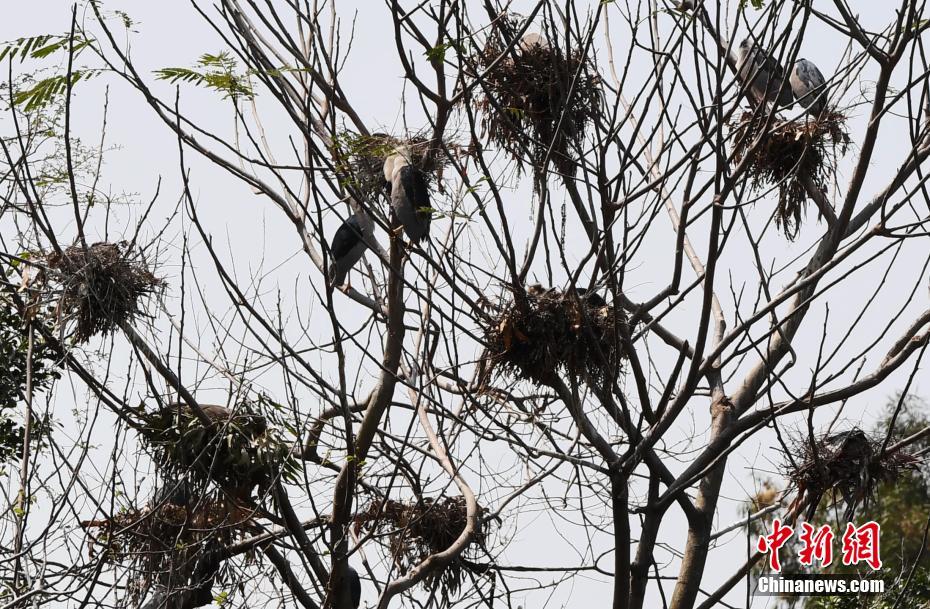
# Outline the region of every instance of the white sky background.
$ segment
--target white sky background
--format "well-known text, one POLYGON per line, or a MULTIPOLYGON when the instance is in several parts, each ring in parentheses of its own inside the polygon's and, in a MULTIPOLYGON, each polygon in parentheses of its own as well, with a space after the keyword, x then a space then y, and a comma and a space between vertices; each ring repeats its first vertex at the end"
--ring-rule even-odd
MULTIPOLYGON (((192 177, 191 186, 200 212, 218 247, 234 265, 239 278, 267 272, 263 285, 266 294, 281 289, 288 312, 319 324, 319 338, 326 340, 329 321, 318 299, 309 296, 308 278, 321 290, 322 278, 301 252, 293 229, 271 204, 189 150, 186 154, 192 177)), ((109 84, 108 144, 121 147, 106 156, 104 181, 115 192, 137 193, 136 203, 149 201, 158 178, 163 178, 161 198, 152 215, 150 238, 172 212, 181 192, 175 137, 143 102, 140 96, 115 78, 107 76, 78 87, 74 107, 74 131, 89 145, 96 143, 100 130, 100 107, 104 86, 109 84)), ((372 130, 404 131, 400 100, 404 86, 384 3, 371 0, 337 0, 346 39, 352 10, 357 10, 353 48, 340 80, 356 110, 372 130)), ((126 10, 137 23, 131 53, 142 73, 167 66, 192 66, 200 54, 222 50, 222 42, 186 1, 172 0, 160 2, 107 2, 104 8, 126 10)), ((926 256, 925 244, 915 241, 902 248, 899 270, 889 278, 846 351, 853 354, 880 335, 889 311, 896 311, 917 280, 926 256)), ((502 563, 568 567, 576 561, 567 544, 559 541, 552 528, 556 515, 531 512, 519 515, 520 525, 502 563)), ((720 527, 738 519, 740 506, 753 488, 753 469, 772 470, 779 459, 770 449, 776 442, 770 434, 762 434, 745 443, 731 458, 718 512, 720 527)), ((6 2, 0 25, 0 40, 67 31, 70 19, 69 2, 41 0, 28 3, 6 2)), ((665 285, 671 273, 671 228, 666 215, 656 221, 670 229, 649 242, 633 264, 627 284, 630 298, 640 302, 665 285)), ((862 277, 839 285, 831 298, 828 348, 842 337, 878 281, 868 269, 862 277)), ((884 186, 886 177, 899 166, 907 151, 901 122, 890 122, 879 138, 872 174, 863 189, 862 202, 884 186)), ((550 598, 531 596, 525 607, 604 606, 611 592, 608 580, 578 576, 571 585, 562 587, 550 598)), ((213 93, 182 86, 181 106, 207 128, 228 135, 233 122, 229 106, 213 93)), ((833 32, 812 21, 800 55, 814 60, 828 77, 836 72, 845 47, 833 32)), ((812 205, 800 237, 792 244, 773 231, 762 245, 766 254, 782 262, 805 257, 824 229, 815 222, 816 211, 812 205)), ((906 365, 885 384, 847 403, 845 416, 868 425, 880 412, 889 394, 902 387, 912 367, 906 365)), ((743 562, 746 538, 738 532, 711 554, 703 589, 713 590, 743 562)), ((732 326, 733 299, 725 284, 728 272, 737 286, 745 282, 747 301, 752 302, 758 273, 735 245, 727 258, 718 293, 732 326)), ((799 355, 798 372, 786 379, 803 379, 815 361, 824 317, 822 306, 809 314, 795 347, 799 355)), ((518 252, 531 227, 530 193, 525 182, 506 196, 518 252)), ((668 439, 696 437, 692 448, 701 449, 708 421, 706 401, 696 400, 668 439)), ((927 307, 927 289, 921 286, 911 307, 889 333, 863 371, 871 370, 916 311, 927 307)), ((892 3, 859 2, 856 7, 866 28, 879 29, 895 17, 892 3)), ((299 137, 286 118, 270 115, 262 118, 276 150, 287 150, 289 137, 299 137)), ((206 285, 217 312, 227 310, 227 299, 212 279, 213 270, 203 248, 198 249, 204 270, 193 274, 206 285)), ((181 264, 177 251, 167 250, 161 272, 172 286, 167 306, 178 313, 177 287, 181 264)), ((685 336, 693 335, 694 309, 686 307, 668 317, 667 326, 685 336)), ((863 98, 847 97, 843 105, 853 105, 850 129, 854 142, 859 141, 866 111, 863 98)), ((685 540, 685 526, 673 508, 674 526, 666 524, 662 539, 673 548, 685 540)), ((628 45, 616 7, 610 7, 615 51, 619 58, 628 45)), ((340 320, 364 319, 364 311, 337 292, 340 320)), ((414 97, 408 95, 408 123, 413 131, 426 126, 414 97)), ((273 393, 281 387, 277 373, 251 379, 273 393)), ((58 403, 55 410, 67 434, 72 404, 58 403)), ((184 224, 175 220, 165 239, 179 245, 184 224)), ((119 213, 130 227, 144 206, 138 204, 119 213)), ((707 251, 700 226, 690 232, 699 253, 707 251)), ((871 73, 859 80, 865 101, 871 101, 871 73)), ((854 147, 841 168, 839 183, 847 183, 849 161, 857 156, 854 147)), ((825 407, 814 420, 825 426, 836 410, 825 407)), ((797 265, 772 281, 776 289, 792 278, 797 265)), ((362 372, 357 396, 366 395, 372 379, 362 372)), ((101 429, 102 458, 109 456, 107 428, 101 429)), ((768 200, 748 211, 760 223, 768 200)), ((672 30, 672 17, 663 13, 658 20, 664 31, 672 30)), ((918 373, 913 391, 920 394, 925 387, 925 373, 918 373)), ((173 87, 158 83, 155 89, 169 99, 173 87)), ((738 603, 745 593, 741 585, 728 600, 738 603)), ((202 346, 211 347, 210 331, 204 326, 202 346)), ((565 529, 568 543, 576 543, 577 530, 565 529)), ((375 591, 367 588, 362 599, 373 604, 375 591)), ((576 226, 566 240, 584 240, 576 226)), ((480 494, 481 486, 474 472, 469 479, 480 494)), ((659 551, 658 560, 672 560, 671 553, 659 551)), ((433 234, 441 234, 446 222, 437 222, 433 234)), ((330 235, 339 221, 330 214, 330 235)), ((653 584, 650 601, 660 606, 653 584)), ((684 284, 694 278, 686 265, 684 284)), ((205 320, 195 312, 187 323, 205 320)), ((484 11, 472 11, 473 18, 480 18, 484 11)), ((677 566, 662 572, 674 576, 677 566)), ((651 67, 634 65, 634 72, 651 67)))

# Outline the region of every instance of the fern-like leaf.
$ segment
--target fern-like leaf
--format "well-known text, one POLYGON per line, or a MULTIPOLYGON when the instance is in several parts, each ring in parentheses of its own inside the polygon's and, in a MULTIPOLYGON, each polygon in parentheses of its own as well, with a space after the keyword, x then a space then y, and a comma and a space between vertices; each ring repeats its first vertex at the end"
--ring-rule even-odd
MULTIPOLYGON (((38 81, 29 88, 18 91, 14 94, 13 101, 15 105, 23 106, 24 111, 29 112, 45 107, 57 97, 65 93, 68 86, 68 79, 66 75, 57 75, 38 81)), ((99 75, 103 70, 79 70, 71 73, 71 87, 73 88, 79 81, 88 80, 99 75)))

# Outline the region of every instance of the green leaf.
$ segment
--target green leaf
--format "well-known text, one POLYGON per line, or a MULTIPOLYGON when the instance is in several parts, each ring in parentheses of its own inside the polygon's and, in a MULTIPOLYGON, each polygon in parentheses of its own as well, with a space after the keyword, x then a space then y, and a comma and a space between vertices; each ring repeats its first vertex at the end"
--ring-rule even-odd
POLYGON ((199 85, 205 84, 206 80, 205 75, 188 68, 179 68, 165 68, 155 71, 156 77, 161 80, 166 80, 172 84, 179 82, 192 83, 199 85))
MULTIPOLYGON (((65 93, 68 86, 68 79, 66 75, 56 75, 39 81, 29 88, 16 92, 13 98, 14 105, 23 105, 24 111, 30 112, 46 106, 57 97, 65 93)), ((103 70, 79 70, 72 72, 70 84, 72 88, 80 81, 86 81, 99 75, 103 70)))
POLYGON ((24 38, 20 38, 13 41, 7 42, 0 46, 0 61, 8 57, 14 58, 18 55, 20 60, 23 59, 36 48, 40 48, 44 46, 56 36, 51 35, 43 35, 39 36, 24 38))
POLYGON ((429 61, 435 63, 443 62, 445 60, 446 52, 453 47, 453 43, 444 43, 427 50, 425 54, 429 61))
POLYGON ((224 93, 226 97, 234 98, 243 97, 253 97, 254 93, 245 76, 236 72, 237 65, 234 59, 229 53, 224 51, 218 54, 202 54, 197 63, 200 69, 177 67, 164 68, 155 71, 156 78, 173 84, 181 82, 211 89, 224 93))
POLYGON ((73 45, 69 45, 70 35, 41 35, 33 37, 23 38, 0 44, 0 61, 6 58, 17 58, 22 61, 29 57, 35 59, 43 59, 59 51, 67 52, 70 46, 76 56, 82 50, 92 44, 93 40, 75 37, 73 45))

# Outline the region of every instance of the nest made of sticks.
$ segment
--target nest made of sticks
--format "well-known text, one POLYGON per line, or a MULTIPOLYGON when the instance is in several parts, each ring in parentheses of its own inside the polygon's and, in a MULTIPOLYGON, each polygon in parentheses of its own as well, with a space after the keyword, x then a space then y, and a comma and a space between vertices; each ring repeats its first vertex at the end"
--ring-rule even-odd
MULTIPOLYGON (((363 512, 355 516, 356 531, 367 528, 387 536, 391 553, 398 567, 405 572, 430 556, 448 549, 462 533, 467 523, 467 512, 465 499, 461 496, 448 496, 440 498, 425 498, 419 501, 406 502, 391 500, 374 502, 363 512)), ((447 598, 459 590, 465 574, 469 557, 474 555, 474 550, 483 547, 487 538, 485 527, 479 526, 466 549, 443 570, 428 577, 424 582, 427 587, 437 583, 447 598)), ((479 513, 483 511, 479 506, 479 513)))
POLYGON ((207 426, 186 405, 174 404, 145 415, 141 435, 152 450, 156 464, 166 479, 190 478, 202 491, 214 483, 232 496, 242 499, 250 497, 255 487, 265 488, 275 473, 283 470, 291 463, 289 447, 263 417, 253 412, 249 403, 242 403, 231 409, 213 405, 201 405, 201 409, 212 421, 207 426))
POLYGON ((103 552, 102 559, 108 563, 122 565, 138 575, 129 586, 134 600, 141 601, 152 587, 174 590, 196 588, 205 588, 208 593, 221 569, 220 551, 252 528, 250 510, 219 492, 192 498, 187 505, 166 501, 152 501, 140 508, 130 507, 107 519, 82 521, 81 525, 88 533, 88 547, 91 559, 103 552))
POLYGON ((619 375, 622 360, 625 356, 618 325, 626 326, 627 318, 623 310, 606 303, 601 299, 570 291, 563 292, 557 289, 542 290, 536 285, 504 306, 500 313, 484 329, 486 349, 480 365, 479 382, 482 387, 487 386, 495 373, 506 373, 518 379, 549 385, 561 373, 568 373, 582 380, 599 384, 610 381, 619 375))
MULTIPOLYGON (((397 137, 382 133, 364 135, 350 131, 342 131, 333 140, 333 156, 344 186, 350 188, 362 200, 370 201, 386 191, 387 185, 384 176, 384 166, 385 160, 403 148, 410 154, 409 163, 423 172, 428 179, 438 178, 449 159, 437 150, 430 154, 431 140, 422 134, 414 134, 405 138, 397 137)), ((459 151, 461 147, 451 142, 443 142, 449 149, 459 151)))
POLYGON ((108 333, 144 314, 142 300, 163 285, 163 280, 158 278, 149 270, 149 266, 143 255, 127 241, 115 243, 99 242, 88 246, 74 245, 61 251, 43 252, 36 257, 41 270, 23 279, 23 287, 44 300, 49 300, 54 306, 54 314, 60 327, 64 328, 69 323, 74 322, 74 340, 81 344, 96 335, 108 333))
POLYGON ((802 512, 808 521, 813 520, 823 497, 828 494, 834 496, 838 494, 845 503, 845 518, 850 522, 857 507, 861 504, 867 506, 880 483, 894 483, 904 471, 917 469, 919 458, 901 450, 882 453, 883 438, 872 438, 857 427, 841 434, 820 437, 813 444, 807 439, 796 440, 792 449, 793 459, 789 459, 785 467, 786 476, 799 491, 788 510, 795 520, 802 512))
POLYGON ((477 72, 483 75, 485 95, 477 105, 482 112, 481 125, 490 140, 509 154, 521 168, 528 153, 530 163, 537 171, 536 180, 539 184, 547 155, 561 173, 574 174, 575 156, 571 151, 582 146, 586 127, 595 117, 601 105, 601 79, 583 48, 564 49, 553 43, 528 45, 524 48, 513 38, 521 29, 518 18, 507 16, 495 21, 486 44, 477 57, 477 72))
POLYGON ((845 116, 833 110, 820 116, 787 121, 774 118, 766 129, 769 116, 761 112, 745 112, 730 125, 733 139, 733 158, 738 163, 748 157, 746 173, 752 190, 758 191, 774 187, 778 190, 779 199, 775 217, 776 223, 791 240, 797 236, 808 199, 808 187, 827 193, 828 182, 835 174, 837 156, 845 154, 851 140, 844 128, 845 116))

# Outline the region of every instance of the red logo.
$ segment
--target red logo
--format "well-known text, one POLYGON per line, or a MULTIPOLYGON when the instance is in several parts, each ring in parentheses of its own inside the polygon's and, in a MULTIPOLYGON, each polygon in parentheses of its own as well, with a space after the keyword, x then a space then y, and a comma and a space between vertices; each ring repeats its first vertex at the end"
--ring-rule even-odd
POLYGON ((763 552, 770 552, 770 566, 775 572, 780 572, 781 568, 778 554, 778 550, 788 541, 793 534, 792 526, 782 525, 780 519, 776 518, 773 523, 773 532, 769 535, 760 537, 757 544, 758 551, 763 552))
POLYGON ((801 526, 803 530, 800 538, 803 546, 798 555, 802 565, 812 565, 815 559, 819 562, 821 567, 825 567, 832 563, 833 557, 833 544, 834 534, 830 525, 823 525, 818 529, 804 521, 801 526))
POLYGON ((854 565, 864 561, 874 570, 881 568, 882 564, 880 556, 880 525, 874 521, 870 521, 856 528, 852 523, 848 523, 842 539, 843 547, 842 561, 844 565, 854 565))
MULTIPOLYGON (((880 554, 880 525, 873 520, 857 527, 852 523, 848 523, 842 538, 842 561, 844 565, 856 565, 863 561, 874 570, 880 569, 882 565, 880 554)), ((830 525, 824 525, 818 528, 804 521, 801 526, 801 533, 799 537, 802 546, 798 555, 800 564, 810 566, 816 561, 822 567, 828 567, 833 561, 833 543, 835 535, 830 525)), ((771 534, 760 536, 757 543, 758 552, 769 553, 769 565, 774 572, 781 572, 779 551, 794 534, 794 529, 775 518, 771 534)))

